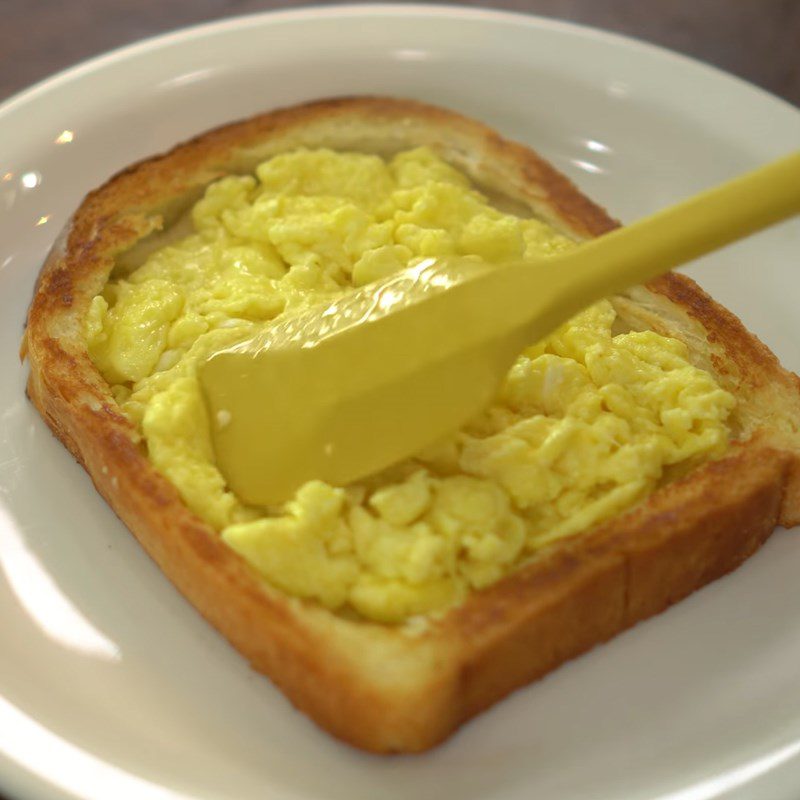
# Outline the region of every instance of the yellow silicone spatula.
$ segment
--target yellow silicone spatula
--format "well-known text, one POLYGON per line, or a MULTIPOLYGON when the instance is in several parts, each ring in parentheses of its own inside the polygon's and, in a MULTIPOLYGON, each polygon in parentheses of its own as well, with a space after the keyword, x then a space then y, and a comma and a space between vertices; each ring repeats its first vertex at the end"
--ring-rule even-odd
POLYGON ((388 279, 350 293, 333 302, 278 321, 256 337, 213 355, 199 371, 211 418, 212 435, 218 464, 232 489, 248 504, 269 505, 284 501, 305 481, 316 478, 341 486, 409 456, 455 430, 489 403, 516 356, 588 305, 658 275, 800 211, 800 152, 599 238, 557 257, 490 267, 472 258, 425 262, 388 279))

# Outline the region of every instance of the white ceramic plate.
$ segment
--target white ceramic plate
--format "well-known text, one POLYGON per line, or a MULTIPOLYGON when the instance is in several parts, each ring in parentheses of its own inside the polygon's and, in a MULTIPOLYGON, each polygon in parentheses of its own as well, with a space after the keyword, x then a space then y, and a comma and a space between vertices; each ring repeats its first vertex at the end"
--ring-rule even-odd
MULTIPOLYGON (((779 531, 761 552, 734 574, 501 703, 429 755, 410 758, 370 758, 335 742, 294 711, 270 682, 256 675, 171 587, 95 492, 88 478, 49 432, 23 396, 24 373, 16 352, 27 304, 40 263, 64 221, 86 192, 123 166, 212 126, 283 104, 329 95, 383 93, 420 98, 464 111, 537 148, 625 221, 800 145, 800 112, 749 85, 684 58, 625 39, 564 24, 498 13, 437 8, 360 6, 254 16, 208 25, 145 42, 71 69, 0 107, 0 535, 2 655, 0 659, 0 787, 12 797, 167 800, 276 798, 356 800, 515 798, 693 800, 721 797, 796 798, 800 779, 800 546, 794 533, 779 531)), ((692 271, 797 371, 800 225, 792 222, 708 260, 692 271)))

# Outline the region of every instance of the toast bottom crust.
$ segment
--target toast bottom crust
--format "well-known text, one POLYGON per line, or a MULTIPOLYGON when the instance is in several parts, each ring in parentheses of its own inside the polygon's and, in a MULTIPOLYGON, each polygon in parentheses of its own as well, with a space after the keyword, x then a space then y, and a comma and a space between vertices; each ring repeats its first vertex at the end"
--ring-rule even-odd
MULTIPOLYGON (((258 671, 270 677, 296 706, 337 738, 373 753, 412 753, 427 750, 447 738, 459 726, 510 693, 640 621, 654 615, 741 564, 760 547, 779 523, 787 477, 795 459, 756 440, 735 447, 726 457, 669 486, 640 507, 546 553, 496 585, 475 594, 420 635, 410 636, 377 625, 344 620, 314 605, 281 595, 253 577, 239 559, 189 513, 160 533, 153 520, 143 517, 138 503, 126 503, 118 482, 95 480, 101 495, 113 494, 118 514, 161 568, 170 567, 174 584, 258 671), (399 675, 387 675, 385 664, 364 664, 361 657, 370 648, 372 661, 392 663, 399 675)), ((86 467, 98 456, 62 424, 57 398, 32 374, 28 389, 31 399, 56 434, 86 467)), ((139 457, 138 450, 126 440, 118 442, 121 459, 139 457)), ((91 476, 107 477, 103 470, 89 468, 91 476)))

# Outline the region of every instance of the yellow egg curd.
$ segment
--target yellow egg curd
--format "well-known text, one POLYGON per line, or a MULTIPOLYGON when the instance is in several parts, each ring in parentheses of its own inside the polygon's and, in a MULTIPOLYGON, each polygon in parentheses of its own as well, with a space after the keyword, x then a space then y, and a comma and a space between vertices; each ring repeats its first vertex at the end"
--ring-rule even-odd
POLYGON ((227 177, 210 185, 191 211, 192 234, 153 253, 132 273, 109 282, 92 304, 86 326, 89 353, 126 414, 142 432, 151 462, 173 483, 188 506, 208 523, 271 584, 294 596, 316 600, 327 607, 390 623, 449 607, 471 591, 493 583, 554 540, 581 532, 639 502, 670 474, 722 453, 730 437, 726 421, 735 401, 708 373, 690 364, 685 344, 649 331, 614 333, 615 312, 609 301, 600 302, 518 357, 492 406, 455 435, 407 461, 355 485, 340 488, 311 480, 280 508, 247 508, 229 490, 215 465, 206 409, 196 375, 197 365, 212 352, 254 334, 286 310, 320 302, 400 270, 419 258, 457 254, 476 255, 490 262, 557 253, 576 245, 540 221, 500 213, 459 173, 426 148, 400 153, 388 162, 371 155, 300 150, 272 158, 258 167, 255 176, 227 177))

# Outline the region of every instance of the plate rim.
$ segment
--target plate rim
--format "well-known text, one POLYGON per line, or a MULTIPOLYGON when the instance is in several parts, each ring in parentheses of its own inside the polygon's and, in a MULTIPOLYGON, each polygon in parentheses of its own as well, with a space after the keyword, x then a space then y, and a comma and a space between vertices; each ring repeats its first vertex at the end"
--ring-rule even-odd
POLYGON ((15 92, 0 103, 0 121, 8 114, 71 81, 137 55, 167 47, 175 43, 189 41, 258 22, 291 22, 309 19, 367 16, 405 16, 422 15, 514 23, 528 27, 565 32, 644 52, 695 68, 759 94, 782 105, 785 109, 800 114, 800 109, 788 100, 742 77, 701 59, 637 37, 577 22, 525 12, 476 6, 452 6, 441 3, 351 3, 313 4, 291 9, 273 9, 234 15, 196 23, 148 36, 77 61, 15 92))

